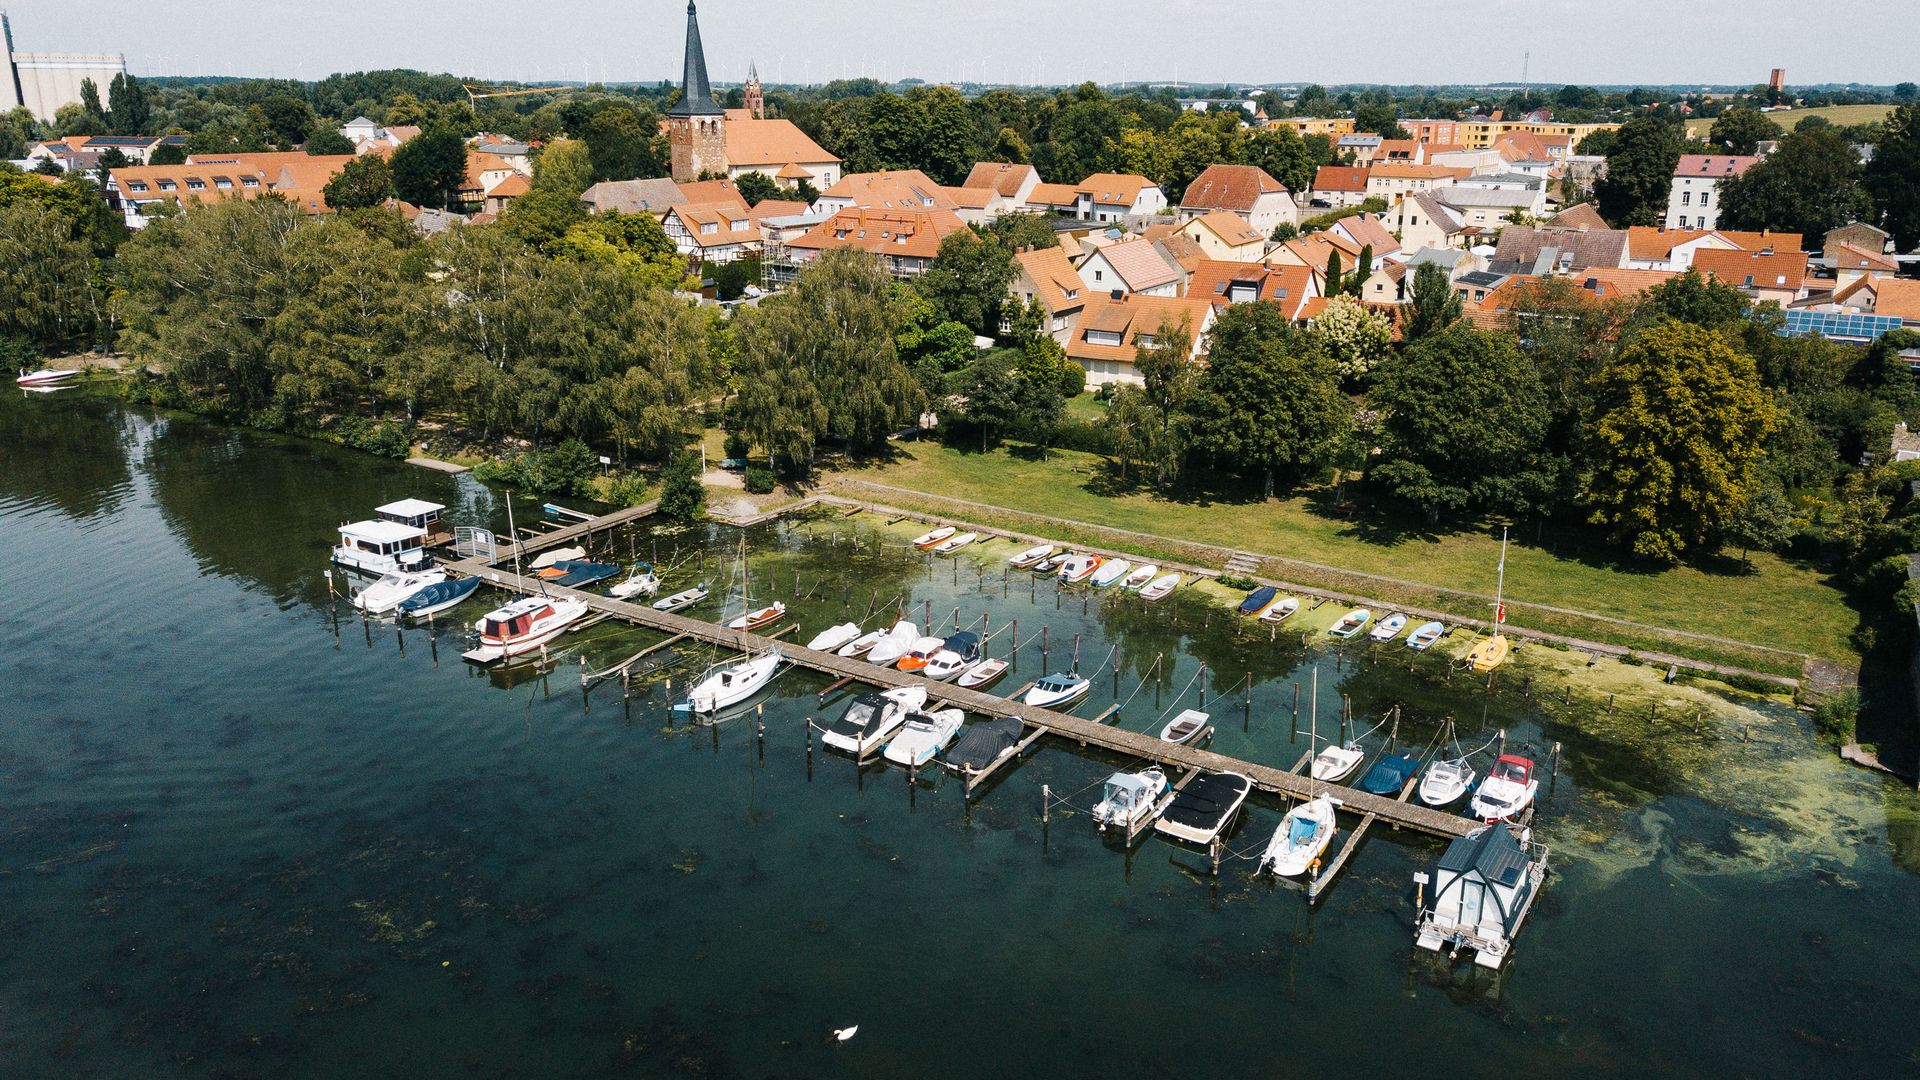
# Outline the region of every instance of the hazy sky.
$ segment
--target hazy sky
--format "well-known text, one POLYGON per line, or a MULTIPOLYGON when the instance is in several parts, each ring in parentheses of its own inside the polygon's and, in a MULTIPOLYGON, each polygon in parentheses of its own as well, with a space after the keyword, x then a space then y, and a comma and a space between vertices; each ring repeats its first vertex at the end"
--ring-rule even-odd
MULTIPOLYGON (((767 81, 822 81, 842 75, 1055 83, 1135 80, 1418 83, 1519 81, 1527 51, 1534 83, 1759 83, 1775 65, 1787 68, 1790 83, 1849 82, 1890 83, 1920 77, 1913 55, 1860 28, 1915 28, 1914 0, 1857 0, 1841 9, 1823 9, 1804 0, 1421 0, 1416 4, 1343 8, 1279 0, 1233 5, 1213 0, 1101 0, 1093 4, 1047 0, 756 0, 706 0, 701 6, 703 36, 713 81, 739 82, 752 58, 767 81)), ((135 74, 222 74, 317 78, 335 71, 403 67, 499 79, 646 80, 679 76, 684 0, 340 0, 295 4, 274 0, 185 0, 165 8, 123 0, 0 0, 10 11, 18 50, 122 52, 135 74)))

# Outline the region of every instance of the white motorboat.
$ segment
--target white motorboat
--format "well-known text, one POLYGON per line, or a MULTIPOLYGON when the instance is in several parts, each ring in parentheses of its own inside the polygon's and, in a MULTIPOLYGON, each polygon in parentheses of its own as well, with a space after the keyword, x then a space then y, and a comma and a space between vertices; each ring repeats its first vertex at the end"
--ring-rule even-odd
POLYGON ((945 638, 931 635, 923 635, 916 639, 898 659, 894 665, 898 670, 912 672, 921 672, 945 643, 945 638))
POLYGON ((882 693, 869 693, 858 695, 841 716, 826 727, 822 739, 824 745, 861 757, 882 745, 905 721, 908 714, 923 708, 926 702, 926 692, 923 686, 896 687, 882 693))
POLYGON ((1397 636, 1409 621, 1408 616, 1402 613, 1393 613, 1380 621, 1369 633, 1369 637, 1375 642, 1388 642, 1397 636))
POLYGON ((31 388, 46 388, 60 385, 80 374, 79 370, 60 370, 43 368, 32 371, 23 371, 16 379, 16 385, 31 388))
POLYGON ((1200 775, 1187 782, 1154 825, 1157 832, 1198 845, 1209 845, 1228 829, 1252 788, 1252 779, 1242 774, 1227 772, 1200 775))
POLYGON ((1278 876, 1291 877, 1305 873, 1328 848, 1336 833, 1336 804, 1332 798, 1324 794, 1295 807, 1286 814, 1272 836, 1255 872, 1270 869, 1278 876))
POLYGON ((1447 760, 1438 760, 1429 765, 1418 789, 1419 799, 1428 806, 1443 807, 1453 803, 1463 796, 1473 784, 1477 774, 1466 757, 1447 760))
POLYGON ((837 650, 838 655, 851 658, 865 657, 877 644, 887 637, 889 631, 885 629, 876 629, 860 635, 837 650))
POLYGON ((658 575, 649 563, 635 563, 631 569, 628 578, 612 586, 608 592, 615 598, 626 599, 652 596, 657 593, 662 583, 658 575))
POLYGON ((915 548, 923 550, 931 549, 945 541, 957 531, 954 526, 943 526, 934 529, 915 538, 911 542, 915 548))
POLYGON ((1091 584, 1096 587, 1109 587, 1126 576, 1131 565, 1128 560, 1115 558, 1101 563, 1091 578, 1091 584))
POLYGON ((959 734, 964 722, 964 712, 957 708, 948 708, 931 713, 913 712, 908 715, 899 732, 887 742, 883 754, 885 759, 907 767, 917 768, 927 764, 959 734))
POLYGON ((1006 659, 988 658, 980 661, 962 672, 956 681, 956 685, 970 689, 976 689, 989 685, 1005 674, 1010 665, 1006 659))
POLYGON ((1298 611, 1301 602, 1298 597, 1288 596, 1269 605, 1259 616, 1259 621, 1270 624, 1277 624, 1282 622, 1298 611))
POLYGON ((1073 553, 1067 549, 1044 558, 1033 566, 1034 572, 1045 575, 1056 573, 1068 560, 1074 557, 1073 553))
POLYGON ((838 650, 859 638, 861 634, 859 626, 851 621, 831 627, 817 635, 808 642, 807 648, 814 651, 832 652, 838 650))
POLYGON ((1329 745, 1317 754, 1312 763, 1310 772, 1313 779, 1324 782, 1339 782, 1352 774, 1365 757, 1365 752, 1355 743, 1350 741, 1342 745, 1329 745))
POLYGON ((535 650, 564 633, 570 625, 587 615, 588 605, 582 601, 551 599, 541 594, 522 598, 489 612, 474 624, 480 635, 480 646, 462 654, 467 660, 484 664, 535 650))
POLYGON ((1502 754, 1475 792, 1469 804, 1469 815, 1485 822, 1510 821, 1530 806, 1537 792, 1538 782, 1534 775, 1534 761, 1518 754, 1502 754))
POLYGON ((396 611, 403 617, 418 619, 428 619, 437 614, 450 609, 466 601, 481 586, 481 579, 476 576, 454 580, 448 580, 418 590, 400 602, 396 611))
POLYGON ((1210 718, 1208 713, 1197 710, 1189 709, 1181 712, 1170 720, 1161 730, 1159 738, 1163 741, 1177 745, 1183 745, 1193 741, 1206 729, 1210 718))
POLYGON ((974 532, 966 532, 952 536, 936 545, 933 549, 936 554, 949 554, 978 540, 978 534, 974 532))
POLYGON ((1159 567, 1154 564, 1144 564, 1135 567, 1120 583, 1120 588, 1127 591, 1139 591, 1151 582, 1159 574, 1159 567))
POLYGON ((431 566, 431 558, 423 547, 427 531, 421 528, 383 519, 347 523, 339 528, 340 543, 332 549, 333 562, 374 576, 421 571, 431 566))
POLYGON ((972 724, 951 744, 943 755, 943 759, 948 766, 964 773, 985 768, 1014 753, 1025 736, 1025 722, 1016 717, 1000 717, 972 724))
POLYGON ((1017 553, 1009 558, 1008 562, 1010 567, 1017 569, 1026 569, 1034 566, 1053 555, 1056 549, 1052 543, 1041 543, 1017 553))
POLYGON ((777 647, 739 663, 713 669, 688 691, 687 710, 699 715, 712 715, 728 707, 745 701, 761 690, 774 676, 785 658, 777 647))
POLYGON ((1092 576, 1102 564, 1103 560, 1098 555, 1082 554, 1075 554, 1067 557, 1059 566, 1058 577, 1063 583, 1075 583, 1083 581, 1092 576))
POLYGON ((1362 630, 1372 618, 1370 610, 1363 608, 1356 608, 1345 615, 1328 631, 1330 635, 1341 638, 1351 638, 1362 630))
POLYGON ((1179 587, 1183 579, 1179 573, 1167 573, 1156 578, 1140 590, 1140 594, 1145 600, 1156 601, 1170 594, 1179 587))
POLYGON ((535 571, 553 568, 558 562, 580 560, 586 557, 586 548, 577 546, 550 549, 542 552, 529 561, 528 566, 535 571))
POLYGON ((1454 950, 1473 949, 1475 966, 1499 969, 1546 878, 1549 849, 1532 841, 1530 833, 1503 824, 1485 827, 1450 843, 1431 873, 1415 873, 1414 880, 1424 898, 1416 922, 1416 945, 1437 953, 1451 944, 1454 950))
POLYGON ((427 587, 445 581, 445 571, 436 567, 414 572, 387 574, 352 596, 352 605, 368 615, 379 615, 393 610, 409 597, 427 587))
POLYGON ((656 601, 651 605, 656 611, 673 612, 681 610, 703 601, 709 594, 708 585, 704 584, 677 593, 656 601))
POLYGON ((916 624, 906 620, 899 620, 884 638, 872 647, 867 654, 867 658, 871 663, 882 666, 892 666, 921 638, 916 624))
POLYGON ((1109 777, 1104 785, 1102 798, 1093 809, 1093 816, 1101 832, 1112 826, 1130 832, 1152 815, 1170 787, 1168 779, 1158 767, 1151 767, 1139 772, 1117 772, 1109 777))
POLYGON ((754 630, 770 624, 785 616, 787 608, 783 602, 776 601, 771 604, 745 613, 729 621, 726 625, 728 629, 739 630, 754 630))
POLYGON ((980 660, 979 636, 971 632, 961 631, 949 636, 943 643, 928 659, 922 673, 924 677, 937 681, 952 679, 969 669, 980 660))
POLYGON ((1406 642, 1406 646, 1419 652, 1429 648, 1447 633, 1445 624, 1437 621, 1429 621, 1416 628, 1409 636, 1406 642))
POLYGON ((1023 702, 1030 706, 1053 709, 1058 709, 1084 697, 1090 691, 1091 681, 1081 676, 1065 673, 1056 673, 1041 678, 1024 695, 1023 702))

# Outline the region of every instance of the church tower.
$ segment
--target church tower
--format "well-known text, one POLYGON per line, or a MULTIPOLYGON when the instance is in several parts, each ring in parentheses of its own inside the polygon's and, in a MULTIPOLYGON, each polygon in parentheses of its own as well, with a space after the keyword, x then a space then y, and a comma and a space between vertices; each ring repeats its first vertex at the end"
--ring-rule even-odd
POLYGON ((712 98, 693 0, 689 0, 681 100, 668 111, 672 179, 682 182, 697 180, 703 173, 726 173, 728 169, 724 111, 712 98))
POLYGON ((750 62, 748 78, 743 90, 743 105, 751 119, 762 120, 766 118, 763 92, 757 73, 757 67, 750 62))

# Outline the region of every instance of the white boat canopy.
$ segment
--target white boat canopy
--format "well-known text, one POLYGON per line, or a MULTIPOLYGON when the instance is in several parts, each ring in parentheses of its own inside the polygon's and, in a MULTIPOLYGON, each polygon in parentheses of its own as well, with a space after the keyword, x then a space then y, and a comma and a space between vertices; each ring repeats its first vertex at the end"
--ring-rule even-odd
POLYGON ((410 518, 423 516, 446 509, 445 505, 414 498, 406 498, 374 508, 376 513, 391 518, 410 518))
POLYGON ((347 524, 340 527, 339 532, 342 537, 366 544, 381 545, 407 545, 407 541, 417 541, 428 535, 425 529, 388 520, 370 520, 347 524))

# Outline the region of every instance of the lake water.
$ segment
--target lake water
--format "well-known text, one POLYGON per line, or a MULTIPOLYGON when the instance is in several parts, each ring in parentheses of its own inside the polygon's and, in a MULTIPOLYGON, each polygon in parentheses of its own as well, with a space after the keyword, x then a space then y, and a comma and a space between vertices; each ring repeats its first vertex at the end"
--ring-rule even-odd
MULTIPOLYGON (((1920 1066, 1919 813, 1910 792, 1832 761, 1792 710, 1670 687, 1609 662, 1594 671, 1628 701, 1610 714, 1567 654, 1522 652, 1491 693, 1430 658, 1265 635, 1189 589, 1157 606, 1002 574, 1007 545, 930 565, 899 542, 910 533, 832 516, 751 529, 754 596, 789 598, 803 637, 892 601, 943 626, 990 617, 1001 656, 1019 619, 1018 684, 1073 660, 1099 675, 1083 716, 1127 699, 1119 724, 1145 731, 1172 707, 1205 697, 1220 729, 1213 749, 1287 767, 1307 746, 1291 733, 1293 688, 1319 670, 1321 729, 1336 727, 1344 693, 1364 728, 1400 703, 1403 741, 1423 746, 1449 714, 1470 746, 1498 731, 1565 754, 1537 826, 1556 871, 1502 974, 1411 949, 1411 875, 1439 855, 1440 842, 1378 826, 1318 908, 1231 857, 1213 878, 1203 854, 1149 838, 1127 853, 1098 837, 1083 811, 1119 760, 1049 741, 967 804, 952 777, 868 768, 805 745, 824 678, 789 670, 766 701, 764 745, 750 719, 699 729, 667 724, 665 685, 601 686, 583 709, 578 663, 604 667, 656 638, 607 624, 561 641, 554 670, 488 676, 460 662, 458 636, 335 616, 323 571, 335 524, 404 494, 450 503, 455 520, 504 528, 504 503, 480 484, 326 446, 136 410, 80 392, 0 400, 0 682, 10 699, 0 752, 0 1074, 16 1076, 1149 1076, 1505 1072, 1565 1076, 1901 1075, 1920 1066), (1067 800, 1040 822, 1041 784, 1067 800)), ((682 564, 668 582, 729 581, 737 531, 657 527, 618 536, 614 548, 682 564)), ((1261 847, 1283 808, 1256 798, 1228 844, 1239 855, 1261 847)))

